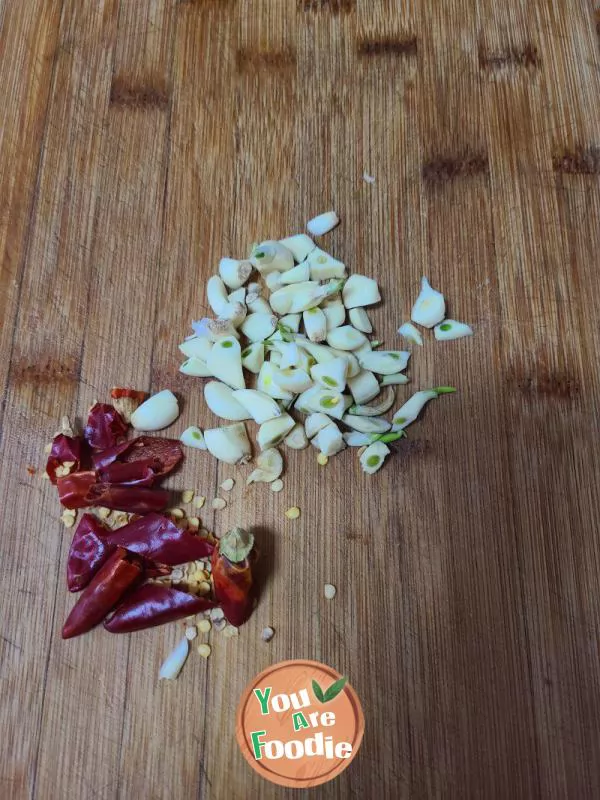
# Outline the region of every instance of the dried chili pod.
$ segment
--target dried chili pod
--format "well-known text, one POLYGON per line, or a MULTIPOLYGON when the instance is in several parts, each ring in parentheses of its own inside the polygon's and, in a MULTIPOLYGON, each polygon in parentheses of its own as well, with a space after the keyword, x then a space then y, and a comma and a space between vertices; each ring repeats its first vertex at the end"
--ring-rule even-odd
POLYGON ((116 545, 109 542, 105 538, 109 530, 92 514, 86 513, 82 517, 74 534, 69 552, 67 564, 67 585, 70 592, 78 592, 88 585, 93 576, 116 549, 116 545))
POLYGON ((100 403, 96 403, 90 410, 88 417, 87 424, 84 430, 84 435, 86 440, 93 449, 100 450, 113 447, 122 437, 126 435, 128 426, 119 413, 112 405, 100 403))
POLYGON ((148 583, 136 590, 123 601, 116 609, 113 615, 105 621, 104 626, 111 633, 128 633, 153 627, 199 613, 215 606, 214 602, 203 597, 199 597, 179 589, 158 584, 148 583))
POLYGON ((55 485, 57 481, 56 470, 66 463, 73 464, 72 468, 75 472, 80 468, 82 457, 82 448, 85 441, 82 437, 78 437, 61 434, 57 434, 53 439, 52 446, 48 459, 46 467, 46 471, 50 480, 55 485))
POLYGON ((74 509, 83 508, 97 505, 132 513, 143 514, 160 511, 167 507, 170 497, 168 490, 152 489, 142 486, 127 486, 98 482, 97 474, 93 471, 82 471, 58 479, 57 484, 61 504, 67 508, 74 509))
POLYGON ((244 623, 249 617, 252 611, 253 595, 252 560, 251 556, 254 545, 254 536, 249 532, 240 528, 234 528, 219 540, 212 557, 212 575, 215 598, 222 609, 227 620, 236 627, 244 623))
POLYGON ((98 470, 98 481, 104 483, 116 484, 124 486, 150 486, 154 483, 156 476, 152 466, 152 462, 146 461, 139 461, 131 463, 125 463, 115 462, 102 469, 98 470))
POLYGON ((143 566, 140 558, 119 547, 104 564, 81 594, 76 604, 71 611, 62 629, 62 638, 67 639, 80 635, 90 630, 102 621, 122 599, 126 593, 139 579, 143 572, 143 566))
POLYGON ((93 465, 98 470, 104 470, 114 463, 135 463, 142 462, 152 469, 156 478, 162 477, 171 472, 183 458, 183 451, 179 441, 162 437, 141 436, 127 442, 124 442, 93 455, 93 465))
POLYGON ((114 545, 123 547, 142 556, 147 559, 169 565, 174 565, 206 558, 212 554, 214 547, 208 540, 176 526, 171 519, 156 513, 150 513, 114 531, 106 533, 106 541, 114 545))

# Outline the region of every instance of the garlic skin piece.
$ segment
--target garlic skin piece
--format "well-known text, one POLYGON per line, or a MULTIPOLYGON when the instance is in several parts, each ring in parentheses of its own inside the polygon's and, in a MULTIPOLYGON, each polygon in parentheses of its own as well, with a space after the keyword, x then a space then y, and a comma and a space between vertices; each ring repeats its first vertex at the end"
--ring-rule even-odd
POLYGON ((212 348, 212 344, 209 338, 195 336, 185 340, 179 346, 179 350, 188 358, 195 358, 205 362, 212 348))
POLYGON ((228 304, 228 297, 226 288, 224 283, 220 277, 214 274, 208 281, 206 286, 207 300, 213 311, 218 316, 220 316, 228 304))
POLYGON ((252 342, 261 342, 272 335, 276 329, 277 325, 277 318, 271 314, 252 313, 244 320, 240 327, 241 332, 252 342))
POLYGON ((377 441, 370 445, 366 449, 361 455, 359 461, 364 472, 368 474, 373 474, 380 469, 390 452, 389 448, 382 442, 377 441))
POLYGON ((269 448, 258 455, 256 460, 257 468, 251 473, 246 482, 249 485, 255 482, 259 482, 270 483, 278 479, 283 470, 283 459, 281 453, 275 448, 269 448))
POLYGON ((252 418, 256 423, 261 424, 282 415, 281 409, 275 400, 265 393, 255 390, 248 389, 238 390, 233 392, 233 397, 237 403, 241 405, 248 414, 248 418, 252 418))
POLYGON ((258 374, 264 362, 264 345, 260 342, 255 342, 246 347, 241 353, 243 367, 254 374, 258 374))
POLYGON ((280 243, 293 253, 294 260, 299 263, 304 261, 307 257, 316 247, 316 245, 312 239, 306 234, 299 234, 280 240, 280 243))
POLYGON ((284 369, 275 369, 273 373, 273 379, 280 389, 297 394, 301 393, 312 387, 313 383, 312 379, 304 370, 293 367, 288 367, 284 369))
POLYGON ((196 426, 191 426, 184 430, 180 437, 180 441, 186 446, 202 450, 208 450, 201 430, 196 426))
POLYGON ((444 296, 439 291, 432 289, 426 277, 423 277, 421 283, 421 291, 412 309, 411 316, 412 321, 426 328, 432 328, 444 320, 446 308, 444 296))
POLYGON ((331 423, 331 420, 328 416, 321 412, 317 412, 309 414, 305 421, 305 431, 306 435, 309 440, 313 438, 317 435, 319 431, 331 423))
MULTIPOLYGON (((294 394, 279 387, 274 378, 276 373, 277 367, 272 363, 265 360, 259 372, 256 386, 257 390, 262 392, 277 400, 282 400, 286 402, 291 402, 294 398, 294 394)), ((271 359, 276 355, 275 350, 271 355, 271 359)))
POLYGON ((323 427, 312 441, 312 444, 316 446, 322 454, 329 457, 334 455, 345 449, 346 445, 341 432, 335 423, 330 422, 327 426, 323 427))
POLYGON ((313 365, 310 371, 311 377, 325 389, 333 389, 340 393, 343 392, 346 386, 346 375, 348 363, 344 358, 335 358, 326 363, 313 365))
POLYGON ((415 326, 410 321, 402 324, 398 330, 398 334, 405 338, 409 342, 423 347, 423 340, 421 334, 415 326))
POLYGON ((398 385, 405 384, 409 383, 409 378, 402 373, 398 372, 390 375, 385 375, 382 377, 381 384, 382 387, 394 385, 398 385))
POLYGON ((339 224, 339 218, 335 211, 331 210, 320 214, 308 221, 306 227, 309 233, 313 236, 321 236, 329 232, 339 224))
POLYGON ((344 263, 335 259, 329 254, 317 247, 306 257, 310 270, 310 275, 312 280, 319 281, 334 278, 340 279, 346 277, 346 268, 344 263))
POLYGON ((196 377, 212 377, 212 373, 208 368, 207 364, 199 358, 191 357, 181 364, 179 371, 183 374, 196 377))
POLYGON ((242 421, 252 418, 246 408, 237 401, 233 389, 227 385, 218 381, 210 381, 204 387, 204 396, 206 404, 213 413, 224 419, 232 421, 242 421))
POLYGON ((350 351, 354 350, 361 346, 367 340, 364 334, 354 328, 350 325, 345 325, 327 332, 327 341, 330 346, 339 350, 350 351))
POLYGON ((403 370, 407 367, 411 354, 409 351, 372 351, 359 356, 359 362, 362 368, 383 375, 389 375, 403 370))
POLYGON ((365 370, 361 370, 357 376, 348 379, 347 384, 349 389, 356 404, 365 404, 377 396, 380 391, 379 383, 372 372, 365 370))
POLYGON ((338 297, 323 302, 320 307, 325 315, 327 323, 327 331, 344 325, 346 317, 346 310, 341 299, 338 297))
POLYGON ((282 274, 280 278, 280 285, 289 285, 295 283, 310 281, 310 271, 309 266, 305 261, 287 272, 282 274))
POLYGON ((261 450, 266 450, 274 447, 284 440, 287 435, 296 424, 294 419, 287 414, 283 414, 279 417, 268 421, 261 425, 258 432, 257 441, 261 450))
POLYGON ((251 456, 251 447, 247 435, 246 429, 243 423, 240 422, 233 425, 212 429, 205 430, 204 437, 207 448, 210 453, 219 460, 232 465, 246 462, 251 456))
POLYGON ((363 275, 354 274, 349 277, 344 286, 342 292, 343 303, 347 309, 366 306, 374 304, 381 300, 379 289, 376 281, 363 275))
POLYGON ((294 257, 291 251, 278 241, 268 240, 261 243, 254 248, 250 260, 251 264, 264 276, 274 271, 285 272, 294 267, 294 257))
POLYGON ((214 344, 207 361, 207 365, 214 377, 225 383, 235 389, 241 389, 245 388, 245 383, 242 369, 241 350, 239 342, 234 337, 225 337, 214 344))
POLYGON ((417 392, 402 406, 393 414, 393 431, 401 431, 417 419, 425 405, 430 401, 438 397, 438 393, 434 390, 423 390, 417 392))
POLYGON ((377 434, 384 433, 390 430, 393 426, 387 420, 377 417, 365 417, 346 414, 342 420, 343 423, 354 430, 364 433, 370 433, 377 434))
POLYGON ((225 257, 220 260, 218 269, 220 278, 227 287, 235 291, 244 285, 249 278, 252 272, 252 266, 250 262, 245 260, 239 260, 225 257))
POLYGON ((327 330, 327 320, 322 310, 316 307, 307 310, 303 312, 303 322, 306 333, 310 341, 315 342, 321 342, 326 338, 327 330))
POLYGON ((290 432, 284 439, 284 444, 292 449, 299 450, 305 449, 309 443, 303 424, 297 423, 290 432))
POLYGON ((459 322, 451 319, 446 319, 434 328, 434 335, 436 340, 441 341, 447 341, 474 335, 473 334, 473 330, 468 324, 459 322))
POLYGON ((175 680, 178 676, 188 657, 189 651, 189 641, 185 636, 167 657, 161 666, 159 673, 159 680, 165 679, 168 680, 175 680))
POLYGON ((141 404, 133 413, 130 421, 133 428, 137 430, 146 432, 162 430, 170 425, 176 420, 179 415, 179 410, 177 398, 170 390, 163 390, 153 395, 141 404))
POLYGON ((364 333, 372 333, 373 329, 372 324, 367 313, 363 307, 354 307, 349 310, 349 318, 350 324, 358 330, 364 333))

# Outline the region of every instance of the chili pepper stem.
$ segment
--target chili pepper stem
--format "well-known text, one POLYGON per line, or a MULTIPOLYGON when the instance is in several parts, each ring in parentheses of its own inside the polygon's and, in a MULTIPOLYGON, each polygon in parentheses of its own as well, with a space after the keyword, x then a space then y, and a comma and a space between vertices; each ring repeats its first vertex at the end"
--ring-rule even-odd
POLYGON ((243 561, 250 553, 254 545, 254 538, 253 534, 239 527, 235 527, 222 537, 219 543, 219 552, 227 558, 233 563, 238 563, 243 561))

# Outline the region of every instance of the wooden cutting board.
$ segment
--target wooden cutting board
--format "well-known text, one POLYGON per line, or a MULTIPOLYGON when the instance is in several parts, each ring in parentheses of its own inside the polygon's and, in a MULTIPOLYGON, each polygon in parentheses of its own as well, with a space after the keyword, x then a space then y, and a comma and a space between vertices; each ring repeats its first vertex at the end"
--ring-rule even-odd
POLYGON ((599 586, 599 305, 600 46, 592 1, 495 0, 406 3, 399 0, 122 0, 0 0, 0 201, 2 426, 0 484, 3 513, 1 659, 2 796, 14 798, 279 798, 293 795, 259 779, 245 764, 234 738, 235 709, 244 687, 257 672, 281 659, 318 659, 348 676, 364 707, 366 728, 362 749, 348 770, 314 797, 584 798, 600 795, 599 586), (158 665, 182 632, 175 625, 130 636, 110 636, 101 630, 65 644, 59 630, 72 602, 65 589, 65 561, 71 535, 61 524, 55 491, 40 477, 44 449, 64 412, 80 419, 94 398, 105 399, 115 383, 150 390, 170 387, 184 398, 183 414, 172 431, 213 422, 202 401, 202 381, 178 375, 178 343, 205 307, 204 284, 222 255, 245 255, 250 242, 299 231, 311 215, 335 207, 343 222, 322 244, 354 270, 378 277, 385 302, 373 312, 377 336, 393 348, 424 273, 447 295, 451 316, 474 324, 475 338, 438 345, 431 338, 414 355, 403 399, 415 388, 451 383, 460 392, 434 405, 375 479, 362 475, 354 451, 318 467, 313 450, 287 454, 284 492, 243 488, 243 474, 191 453, 176 484, 212 498, 225 477, 238 479, 224 512, 203 511, 203 524, 218 531, 238 522, 255 528, 263 555, 261 605, 236 640, 214 635, 208 661, 193 654, 177 683, 157 684, 158 665), (287 522, 282 512, 293 504, 302 508, 299 521, 287 522), (269 645, 259 639, 267 623, 277 631, 269 645), (322 597, 327 581, 338 587, 333 602, 322 597))

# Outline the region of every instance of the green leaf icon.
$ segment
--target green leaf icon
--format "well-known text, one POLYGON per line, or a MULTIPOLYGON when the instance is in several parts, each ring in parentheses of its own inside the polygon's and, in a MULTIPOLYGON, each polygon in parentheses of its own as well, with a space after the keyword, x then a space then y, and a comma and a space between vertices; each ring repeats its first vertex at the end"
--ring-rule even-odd
POLYGON ((348 680, 346 676, 342 676, 342 677, 333 683, 326 691, 324 697, 324 702, 328 702, 334 699, 343 689, 348 680))
POLYGON ((317 699, 322 703, 326 702, 325 699, 324 694, 322 690, 317 681, 313 679, 312 684, 313 691, 317 699))

